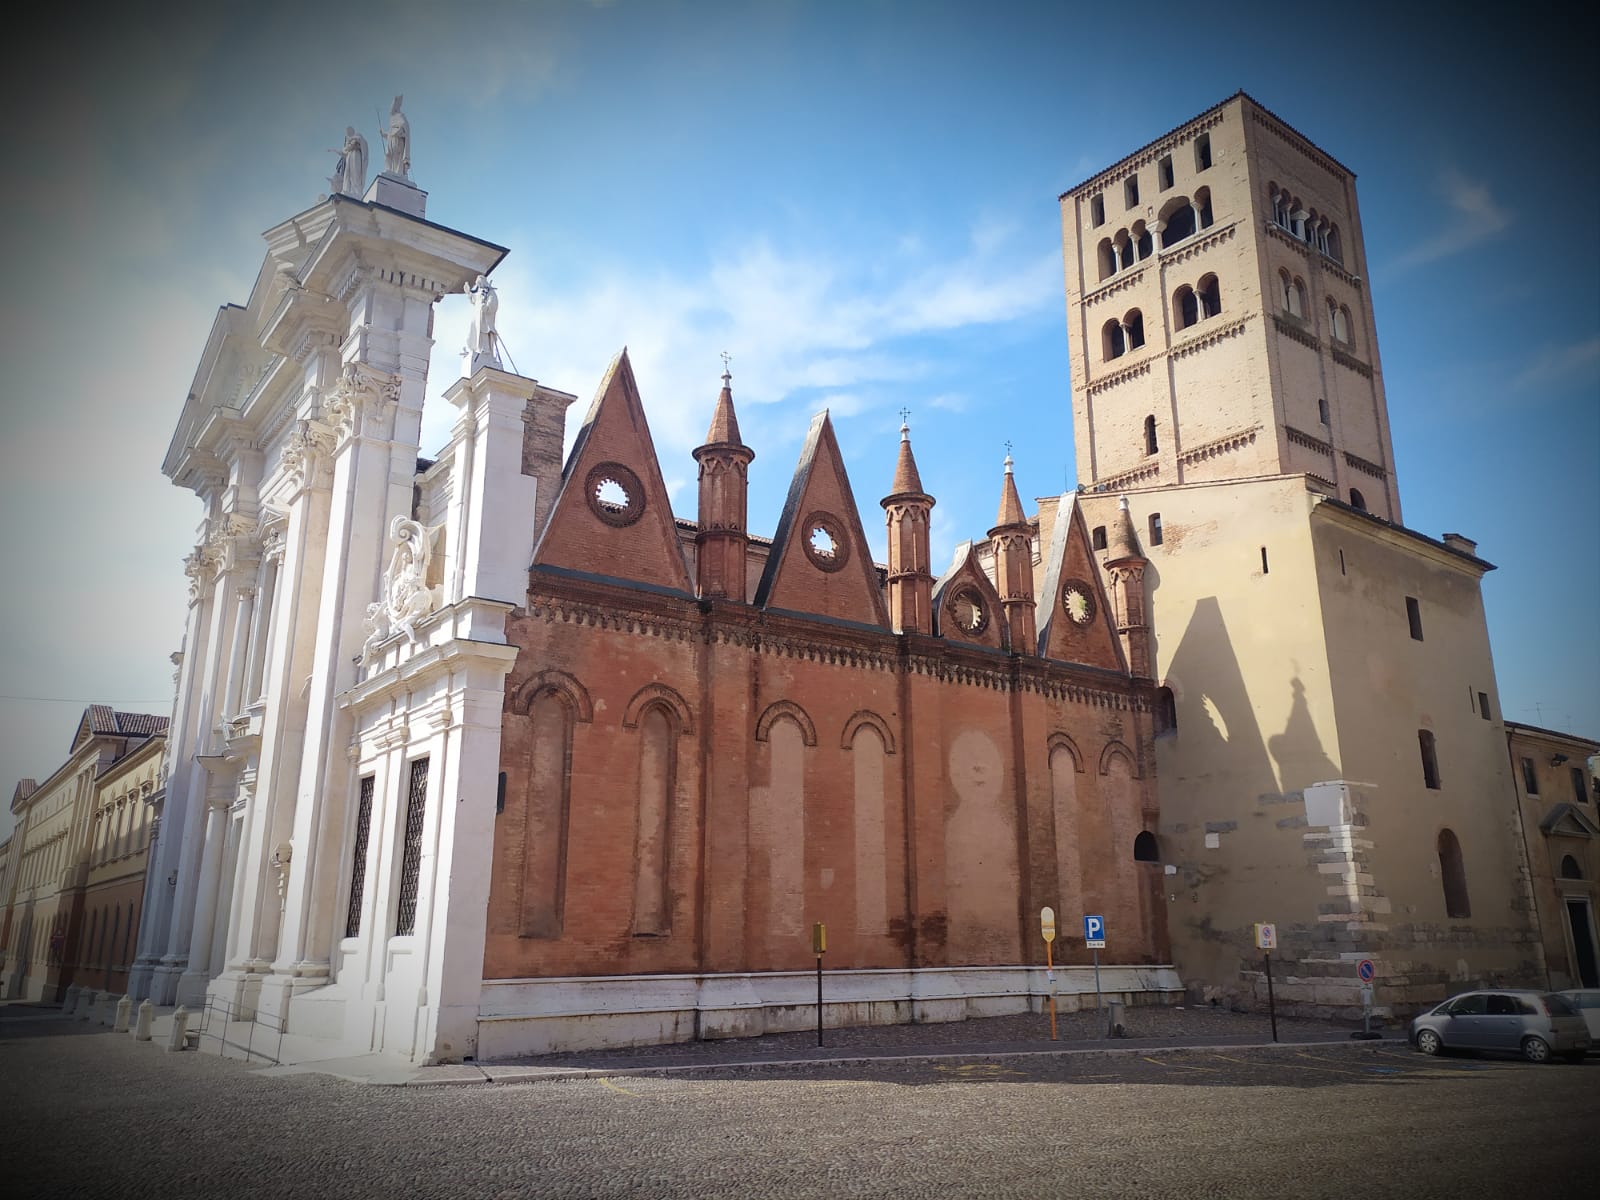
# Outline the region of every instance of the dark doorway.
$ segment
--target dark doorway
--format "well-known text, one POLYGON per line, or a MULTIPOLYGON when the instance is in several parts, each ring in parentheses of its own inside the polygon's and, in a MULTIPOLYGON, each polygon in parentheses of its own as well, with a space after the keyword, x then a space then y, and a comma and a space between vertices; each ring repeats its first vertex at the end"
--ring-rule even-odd
POLYGON ((1572 940, 1575 952, 1577 972, 1583 987, 1588 988, 1600 987, 1600 966, 1597 962, 1590 904, 1582 899, 1566 901, 1572 940))

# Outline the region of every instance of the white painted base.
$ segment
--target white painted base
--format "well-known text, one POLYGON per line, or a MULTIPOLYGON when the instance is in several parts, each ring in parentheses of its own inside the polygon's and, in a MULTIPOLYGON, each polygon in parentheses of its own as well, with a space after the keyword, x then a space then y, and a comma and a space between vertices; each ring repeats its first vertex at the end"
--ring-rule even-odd
MULTIPOLYGON (((750 1036, 813 1029, 816 1019, 816 976, 809 972, 488 980, 482 985, 477 1058, 482 1061, 553 1052, 750 1036)), ((1044 968, 1020 966, 841 971, 823 973, 824 1025, 833 1026, 941 1022, 1036 1011, 1051 991, 1044 968)), ((1102 995, 1129 1003, 1177 1003, 1184 987, 1173 966, 1101 966, 1102 995)), ((1055 991, 1059 1006, 1070 1012, 1094 1003, 1095 981, 1091 966, 1056 969, 1055 991)))

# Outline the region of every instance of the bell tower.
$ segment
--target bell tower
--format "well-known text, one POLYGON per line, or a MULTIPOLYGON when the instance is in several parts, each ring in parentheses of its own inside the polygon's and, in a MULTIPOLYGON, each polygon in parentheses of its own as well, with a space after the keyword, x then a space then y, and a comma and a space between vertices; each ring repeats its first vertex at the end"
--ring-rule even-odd
POLYGON ((1010 645, 1013 653, 1031 654, 1036 652, 1037 636, 1033 584, 1032 545, 1031 528, 1024 514, 1014 481, 1013 464, 1008 445, 1004 466, 1002 493, 996 525, 988 534, 995 551, 996 584, 1004 610, 1010 645))
POLYGON ((748 465, 755 457, 754 451, 742 443, 731 393, 731 378, 726 365, 706 443, 692 451, 700 466, 698 524, 696 539, 697 592, 704 599, 722 599, 741 604, 748 600, 746 560, 748 543, 747 520, 748 465))
POLYGON ((931 610, 933 578, 929 563, 930 545, 929 519, 935 500, 924 492, 909 440, 908 412, 902 410, 901 440, 891 494, 880 501, 885 510, 888 539, 888 567, 887 586, 890 623, 895 632, 931 634, 933 630, 931 610))

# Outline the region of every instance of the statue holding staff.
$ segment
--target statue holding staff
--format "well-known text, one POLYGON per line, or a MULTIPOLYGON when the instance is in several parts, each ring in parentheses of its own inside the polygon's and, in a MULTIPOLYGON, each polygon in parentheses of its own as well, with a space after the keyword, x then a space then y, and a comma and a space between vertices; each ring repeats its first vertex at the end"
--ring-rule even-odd
POLYGON ((409 178, 410 159, 409 154, 410 132, 409 122, 401 110, 403 95, 397 95, 394 99, 386 128, 380 131, 385 145, 385 172, 403 178, 409 178))

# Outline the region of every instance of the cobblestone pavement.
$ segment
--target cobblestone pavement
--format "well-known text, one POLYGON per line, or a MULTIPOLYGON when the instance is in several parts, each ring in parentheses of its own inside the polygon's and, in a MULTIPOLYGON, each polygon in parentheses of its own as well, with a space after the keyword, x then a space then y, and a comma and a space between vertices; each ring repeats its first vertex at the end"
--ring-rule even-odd
POLYGON ((0 1117, 8 1192, 31 1197, 281 1197, 290 1192, 332 1197, 670 1196, 759 1198, 884 1196, 1285 1197, 1560 1197, 1590 1195, 1593 1135, 1600 1117, 1600 1064, 1536 1066, 1504 1060, 1426 1059, 1403 1047, 1365 1043, 1155 1050, 1113 1055, 1044 1055, 712 1070, 691 1075, 565 1079, 514 1086, 382 1088, 310 1074, 278 1078, 208 1054, 174 1054, 53 1015, 4 1013, 0 1022, 0 1117))

